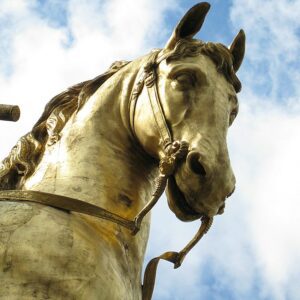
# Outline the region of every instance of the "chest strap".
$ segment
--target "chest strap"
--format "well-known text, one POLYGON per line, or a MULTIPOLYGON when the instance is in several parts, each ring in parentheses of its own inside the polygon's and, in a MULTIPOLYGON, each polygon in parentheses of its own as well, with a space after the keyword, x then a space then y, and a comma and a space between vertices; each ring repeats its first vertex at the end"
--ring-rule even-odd
MULTIPOLYGON (((138 230, 136 218, 132 221, 126 219, 95 205, 76 199, 68 197, 37 191, 9 190, 0 191, 0 201, 6 201, 29 202, 37 203, 68 211, 68 213, 72 211, 89 215, 102 219, 108 220, 125 227, 135 234, 138 230)), ((162 260, 168 261, 174 264, 175 269, 181 266, 184 259, 188 253, 208 231, 212 224, 213 218, 206 217, 202 217, 201 221, 201 225, 198 231, 194 237, 180 252, 168 251, 159 256, 154 258, 148 263, 144 273, 144 276, 142 288, 142 300, 151 300, 155 284, 156 274, 159 261, 162 260)), ((155 203, 147 208, 142 215, 145 216, 145 211, 152 208, 155 203)))
POLYGON ((4 190, 0 192, 0 201, 9 201, 32 202, 37 203, 68 211, 68 213, 72 211, 89 215, 102 219, 108 220, 112 222, 120 225, 128 229, 133 232, 135 229, 135 223, 120 216, 104 209, 100 207, 77 199, 55 194, 52 194, 38 191, 28 190, 4 190))

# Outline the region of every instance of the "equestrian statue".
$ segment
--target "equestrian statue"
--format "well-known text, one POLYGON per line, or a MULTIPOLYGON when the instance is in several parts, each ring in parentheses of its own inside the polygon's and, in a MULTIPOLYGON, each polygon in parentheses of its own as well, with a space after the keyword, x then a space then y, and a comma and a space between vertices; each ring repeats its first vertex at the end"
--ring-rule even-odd
POLYGON ((223 214, 226 199, 234 192, 235 178, 231 167, 226 140, 227 132, 238 112, 237 94, 241 89, 241 84, 236 74, 243 60, 245 49, 245 35, 242 29, 229 47, 219 43, 205 42, 193 38, 200 29, 210 6, 205 1, 192 7, 179 22, 163 49, 156 49, 136 60, 115 62, 104 74, 73 86, 51 99, 40 118, 29 133, 20 138, 9 154, 2 162, 0 172, 0 298, 12 300, 29 299, 127 300, 151 299, 154 286, 156 268, 160 259, 166 259, 178 268, 189 251, 208 230, 215 215, 223 214), (149 262, 142 281, 142 268, 150 224, 149 212, 165 190, 169 207, 178 219, 186 222, 199 220, 199 230, 185 248, 178 252, 167 252, 149 262))

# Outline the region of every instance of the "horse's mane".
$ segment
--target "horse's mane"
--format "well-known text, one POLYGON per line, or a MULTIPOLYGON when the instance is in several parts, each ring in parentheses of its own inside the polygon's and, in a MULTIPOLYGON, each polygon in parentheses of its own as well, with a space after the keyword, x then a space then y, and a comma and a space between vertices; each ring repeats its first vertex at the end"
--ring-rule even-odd
MULTIPOLYGON (((46 106, 42 115, 33 127, 32 131, 21 137, 9 154, 2 162, 0 169, 0 189, 14 189, 21 188, 25 179, 32 175, 41 159, 45 149, 46 143, 51 144, 56 142, 60 138, 60 133, 71 116, 81 108, 92 94, 109 78, 129 62, 124 61, 117 61, 104 74, 100 75, 93 79, 75 85, 51 99, 46 106)), ((203 54, 211 58, 215 64, 218 71, 224 75, 227 81, 231 83, 238 93, 241 88, 241 84, 236 75, 233 69, 233 64, 231 52, 224 45, 217 43, 205 43, 199 40, 187 39, 181 39, 176 45, 174 49, 166 55, 167 62, 175 59, 203 54)))
POLYGON ((43 113, 30 132, 20 138, 7 157, 2 162, 0 169, 0 189, 13 189, 20 188, 24 179, 32 175, 44 152, 46 143, 52 144, 59 139, 60 133, 71 116, 82 107, 90 96, 109 78, 123 67, 130 62, 124 61, 117 61, 111 65, 109 69, 104 73, 91 80, 84 81, 71 87, 52 98, 46 106, 43 113))

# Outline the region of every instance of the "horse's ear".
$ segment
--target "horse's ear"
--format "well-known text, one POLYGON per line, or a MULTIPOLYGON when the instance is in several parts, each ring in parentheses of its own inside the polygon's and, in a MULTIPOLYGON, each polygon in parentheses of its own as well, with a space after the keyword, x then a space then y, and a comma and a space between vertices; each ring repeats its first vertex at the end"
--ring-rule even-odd
POLYGON ((169 49, 169 50, 173 49, 178 40, 182 39, 183 38, 192 38, 201 28, 204 21, 206 15, 210 8, 210 4, 206 2, 202 2, 197 4, 190 9, 183 17, 178 24, 174 30, 170 38, 165 47, 165 49, 169 49))
POLYGON ((233 41, 229 49, 233 57, 233 68, 236 73, 242 63, 244 57, 245 51, 245 38, 246 40, 245 34, 243 30, 240 30, 239 32, 233 41))

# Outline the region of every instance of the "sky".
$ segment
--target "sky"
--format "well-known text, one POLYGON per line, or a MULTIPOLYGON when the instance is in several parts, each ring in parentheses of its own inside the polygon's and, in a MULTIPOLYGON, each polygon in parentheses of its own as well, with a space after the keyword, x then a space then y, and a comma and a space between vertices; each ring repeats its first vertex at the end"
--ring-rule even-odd
MULTIPOLYGON (((216 217, 211 230, 191 252, 179 269, 173 270, 172 265, 163 261, 159 267, 153 299, 226 300, 292 300, 300 299, 300 242, 298 230, 300 226, 299 208, 300 192, 299 176, 300 160, 300 0, 211 0, 211 9, 197 38, 229 45, 241 27, 247 35, 246 56, 238 75, 244 87, 239 95, 240 112, 228 135, 229 152, 237 180, 236 193, 229 199, 224 215, 216 217)), ((112 62, 118 60, 129 60, 164 46, 177 22, 196 1, 156 0, 65 0, 0 0, 0 103, 19 105, 23 114, 17 123, 1 122, 0 139, 0 155, 4 158, 20 136, 29 131, 42 112, 45 105, 52 97, 71 85, 103 73, 112 62)), ((169 210, 164 196, 153 210, 150 239, 146 255, 146 261, 166 251, 182 249, 198 229, 199 222, 181 223, 169 210)))

